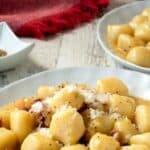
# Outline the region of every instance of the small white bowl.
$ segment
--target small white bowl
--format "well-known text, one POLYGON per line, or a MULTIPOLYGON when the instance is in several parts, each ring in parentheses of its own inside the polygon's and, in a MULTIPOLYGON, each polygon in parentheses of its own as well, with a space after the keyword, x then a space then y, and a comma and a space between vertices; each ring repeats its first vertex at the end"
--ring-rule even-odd
POLYGON ((123 66, 124 66, 131 69, 142 72, 146 73, 150 73, 150 68, 142 67, 129 62, 121 58, 115 54, 113 52, 107 41, 107 26, 110 24, 119 24, 128 23, 135 15, 139 14, 146 8, 150 7, 150 2, 149 0, 147 1, 141 1, 130 3, 128 4, 115 9, 114 9, 105 15, 99 20, 97 28, 97 35, 98 41, 99 43, 108 55, 109 55, 116 61, 123 66))
POLYGON ((0 49, 5 50, 7 53, 7 55, 2 57, 0 57, 0 71, 8 70, 9 69, 13 68, 18 64, 24 60, 32 49, 34 45, 34 43, 29 43, 22 41, 18 38, 15 35, 9 27, 6 22, 0 22, 0 49))

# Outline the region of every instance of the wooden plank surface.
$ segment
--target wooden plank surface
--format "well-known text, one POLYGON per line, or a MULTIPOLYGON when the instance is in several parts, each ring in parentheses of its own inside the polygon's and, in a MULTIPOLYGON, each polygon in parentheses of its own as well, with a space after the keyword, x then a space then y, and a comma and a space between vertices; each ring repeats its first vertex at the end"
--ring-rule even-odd
MULTIPOLYGON (((66 32, 58 35, 54 37, 51 37, 45 40, 46 41, 41 41, 33 39, 23 39, 26 41, 33 41, 35 42, 35 46, 28 58, 21 63, 23 64, 18 65, 16 68, 6 72, 0 73, 0 87, 2 87, 12 82, 26 77, 31 75, 48 69, 65 67, 82 66, 102 66, 119 67, 112 59, 108 58, 108 57, 100 47, 96 39, 96 31, 97 23, 99 18, 90 23, 85 24, 71 31, 66 32)), ((133 1, 134 0, 111 0, 111 3, 107 11, 112 9, 113 8, 123 4, 126 3, 133 1)))

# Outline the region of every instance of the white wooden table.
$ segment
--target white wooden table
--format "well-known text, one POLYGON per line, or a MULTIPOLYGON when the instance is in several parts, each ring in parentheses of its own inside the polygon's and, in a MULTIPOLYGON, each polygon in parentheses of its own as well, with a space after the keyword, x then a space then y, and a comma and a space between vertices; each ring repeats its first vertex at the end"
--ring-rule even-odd
MULTIPOLYGON (((16 68, 9 71, 8 72, 0 73, 0 87, 2 87, 12 82, 26 77, 31 75, 48 69, 57 68, 67 67, 80 66, 100 66, 119 67, 112 59, 108 58, 104 52, 100 47, 98 44, 96 37, 96 31, 97 23, 99 18, 92 22, 87 24, 82 25, 82 26, 75 29, 74 30, 63 33, 60 34, 54 37, 51 37, 45 40, 46 41, 41 41, 33 39, 24 39, 27 41, 33 41, 36 43, 34 48, 27 59, 19 65, 16 68)), ((108 9, 109 10, 125 3, 131 2, 134 0, 111 0, 111 4, 108 9)))

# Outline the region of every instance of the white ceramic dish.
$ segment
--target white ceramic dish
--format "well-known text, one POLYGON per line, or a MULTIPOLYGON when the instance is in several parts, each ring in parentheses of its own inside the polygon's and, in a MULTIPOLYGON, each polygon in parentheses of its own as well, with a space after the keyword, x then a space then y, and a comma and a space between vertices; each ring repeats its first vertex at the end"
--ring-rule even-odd
POLYGON ((1 22, 0 25, 0 49, 1 49, 5 50, 8 54, 7 56, 1 57, 0 58, 0 71, 2 71, 10 69, 14 67, 18 64, 24 60, 32 49, 34 45, 33 43, 29 43, 21 41, 20 39, 16 37, 14 33, 13 33, 9 27, 5 22, 1 22))
POLYGON ((124 66, 131 69, 142 72, 146 73, 150 73, 150 68, 141 67, 139 66, 122 59, 113 53, 112 49, 109 47, 106 36, 107 30, 107 26, 110 24, 120 24, 127 23, 136 15, 142 12, 144 8, 150 7, 150 1, 148 0, 144 1, 140 1, 132 3, 130 3, 121 7, 115 9, 103 16, 99 21, 97 28, 97 36, 99 44, 100 44, 107 54, 108 54, 116 61, 123 66, 124 66))
POLYGON ((150 77, 147 75, 141 73, 119 69, 103 68, 98 67, 94 67, 88 68, 90 67, 85 67, 83 68, 74 68, 62 69, 50 71, 43 72, 32 76, 28 78, 15 82, 0 90, 0 106, 15 100, 19 98, 21 98, 33 95, 36 91, 39 86, 44 85, 56 85, 65 81, 68 81, 74 83, 86 83, 91 85, 95 85, 97 80, 102 78, 109 77, 116 77, 122 80, 128 87, 131 95, 141 97, 146 99, 150 99, 150 77))

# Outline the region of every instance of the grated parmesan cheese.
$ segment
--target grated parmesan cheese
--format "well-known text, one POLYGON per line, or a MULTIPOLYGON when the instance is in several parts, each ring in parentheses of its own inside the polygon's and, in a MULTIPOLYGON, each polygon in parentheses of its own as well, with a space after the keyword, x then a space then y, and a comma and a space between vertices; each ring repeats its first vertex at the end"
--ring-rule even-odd
POLYGON ((42 110, 43 112, 43 104, 41 102, 37 102, 35 103, 34 103, 29 111, 31 112, 40 113, 42 110))
POLYGON ((111 116, 113 118, 116 120, 119 120, 117 119, 121 118, 121 114, 117 113, 112 113, 111 116))
POLYGON ((96 100, 97 100, 103 104, 104 104, 108 103, 110 94, 106 93, 108 94, 97 94, 96 96, 96 100))
POLYGON ((96 97, 96 93, 93 92, 88 90, 80 90, 81 95, 83 95, 85 99, 85 103, 89 104, 87 103, 93 103, 95 101, 96 97))
POLYGON ((90 109, 90 118, 93 119, 94 119, 100 116, 106 114, 102 111, 101 111, 90 108, 89 111, 90 109))
POLYGON ((76 108, 71 107, 70 105, 65 104, 63 105, 62 105, 57 109, 55 114, 52 116, 57 116, 57 117, 61 115, 63 115, 61 114, 65 111, 74 111, 72 112, 76 111, 76 108))
POLYGON ((46 97, 42 102, 44 105, 48 107, 52 105, 51 104, 52 98, 48 97, 46 97))
POLYGON ((64 88, 65 89, 70 93, 75 92, 73 91, 78 91, 77 87, 74 85, 69 85, 64 88))

